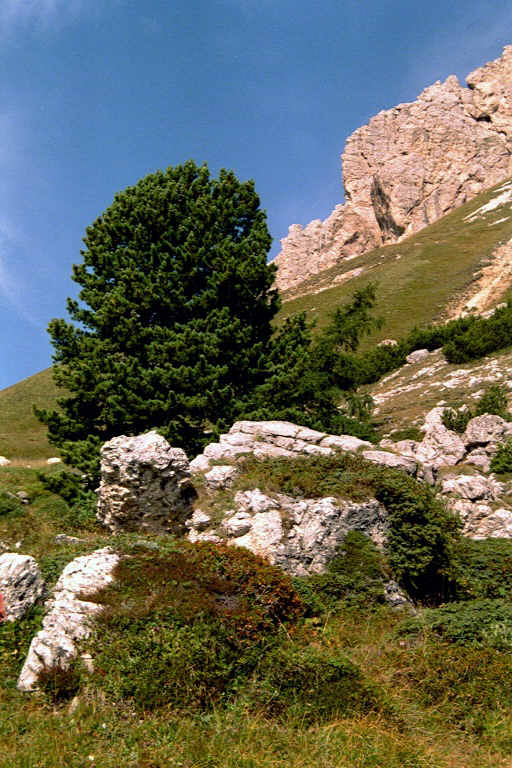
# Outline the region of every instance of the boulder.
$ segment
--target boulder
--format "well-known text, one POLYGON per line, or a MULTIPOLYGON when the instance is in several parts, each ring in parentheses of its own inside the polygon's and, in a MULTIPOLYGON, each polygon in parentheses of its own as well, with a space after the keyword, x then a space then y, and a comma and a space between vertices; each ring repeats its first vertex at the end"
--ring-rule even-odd
POLYGON ((238 473, 237 468, 231 465, 217 465, 205 474, 205 479, 207 487, 214 490, 218 490, 230 487, 233 483, 234 479, 238 473))
POLYGON ((87 600, 87 596, 96 593, 114 580, 114 570, 120 559, 110 548, 105 548, 75 559, 66 566, 57 582, 52 595, 46 604, 46 614, 43 620, 43 628, 32 640, 28 653, 18 680, 18 688, 23 691, 31 691, 36 689, 39 678, 42 673, 58 667, 66 669, 77 656, 79 642, 89 637, 91 630, 91 618, 98 614, 102 609, 101 605, 87 600))
POLYGON ((471 419, 468 423, 462 439, 467 449, 475 448, 502 441, 505 437, 512 434, 512 425, 497 415, 485 414, 471 419))
POLYGON ((101 450, 101 479, 98 495, 97 517, 111 532, 142 530, 159 533, 183 533, 185 520, 192 514, 192 502, 197 494, 191 482, 188 459, 180 448, 172 448, 164 438, 154 431, 135 437, 120 436, 104 444, 101 450))
POLYGON ((367 460, 380 465, 394 469, 398 469, 406 472, 411 475, 415 475, 418 467, 417 462, 410 458, 385 451, 371 450, 373 451, 363 451, 362 456, 367 460))
POLYGON ((504 485, 491 478, 475 475, 458 475, 445 478, 442 483, 442 494, 452 493, 464 499, 472 501, 477 501, 482 500, 493 501, 497 500, 504 490, 504 485))
POLYGON ((465 445, 459 436, 455 433, 447 429, 442 424, 434 423, 429 428, 423 441, 418 444, 416 451, 416 458, 423 464, 427 464, 436 470, 443 466, 453 466, 457 464, 464 458, 466 451, 465 445))
POLYGON ((430 354, 429 349, 418 349, 409 354, 406 358, 406 363, 413 364, 418 363, 428 358, 430 354))
POLYGON ((6 553, 0 556, 0 594, 3 599, 5 619, 9 621, 14 621, 23 617, 31 607, 39 601, 43 595, 45 586, 37 563, 33 557, 16 553, 6 553))

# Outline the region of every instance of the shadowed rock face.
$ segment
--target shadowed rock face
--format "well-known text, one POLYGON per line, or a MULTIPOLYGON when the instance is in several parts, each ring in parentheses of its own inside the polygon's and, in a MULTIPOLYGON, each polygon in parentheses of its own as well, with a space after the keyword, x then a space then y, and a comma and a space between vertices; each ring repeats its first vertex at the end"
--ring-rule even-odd
POLYGON ((415 102, 402 104, 378 114, 348 138, 342 158, 342 167, 346 204, 337 206, 325 221, 315 220, 303 229, 299 224, 290 227, 289 235, 281 241, 282 250, 275 260, 278 267, 277 283, 281 291, 292 288, 311 276, 344 260, 416 232, 510 175, 512 170, 512 46, 506 46, 501 58, 474 71, 467 78, 468 88, 461 86, 455 76, 451 76, 443 83, 438 82, 426 89, 415 102))

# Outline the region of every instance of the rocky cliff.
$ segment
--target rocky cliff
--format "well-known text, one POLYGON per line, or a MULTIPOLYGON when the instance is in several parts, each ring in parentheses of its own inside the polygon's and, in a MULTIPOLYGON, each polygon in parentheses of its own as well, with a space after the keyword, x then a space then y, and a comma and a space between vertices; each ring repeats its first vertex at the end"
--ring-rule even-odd
POLYGON ((348 138, 342 158, 342 170, 346 203, 337 205, 326 221, 314 220, 304 228, 299 225, 291 226, 287 237, 281 241, 282 250, 275 260, 278 268, 277 284, 282 291, 292 289, 310 276, 374 248, 412 234, 512 174, 512 46, 506 46, 501 58, 476 70, 467 77, 467 87, 461 86, 454 75, 427 88, 415 102, 402 104, 378 114, 348 138))

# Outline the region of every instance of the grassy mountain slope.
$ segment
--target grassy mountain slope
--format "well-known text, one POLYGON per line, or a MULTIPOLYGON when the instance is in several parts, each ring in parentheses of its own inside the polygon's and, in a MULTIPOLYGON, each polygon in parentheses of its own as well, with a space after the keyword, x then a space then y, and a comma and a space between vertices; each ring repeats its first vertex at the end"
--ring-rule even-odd
MULTIPOLYGON (((377 313, 385 319, 384 326, 372 337, 371 341, 404 336, 414 325, 424 325, 444 317, 448 305, 465 293, 481 269, 488 263, 495 249, 512 238, 512 217, 510 213, 510 199, 498 200, 504 182, 480 195, 441 219, 400 243, 382 247, 340 264, 307 280, 295 289, 301 294, 293 299, 291 292, 283 295, 284 302, 278 321, 306 310, 310 319, 316 319, 319 329, 327 323, 330 313, 340 304, 348 300, 356 289, 361 289, 370 282, 378 283, 377 313), (489 204, 489 211, 477 212, 481 207, 489 204)), ((504 296, 497 291, 494 298, 497 304, 504 296)))
POLYGON ((52 379, 52 369, 49 368, 1 391, 0 392, 0 455, 7 456, 11 461, 30 462, 37 462, 56 455, 56 448, 49 445, 46 439, 46 427, 39 422, 33 412, 33 405, 45 408, 55 407, 58 391, 52 379))

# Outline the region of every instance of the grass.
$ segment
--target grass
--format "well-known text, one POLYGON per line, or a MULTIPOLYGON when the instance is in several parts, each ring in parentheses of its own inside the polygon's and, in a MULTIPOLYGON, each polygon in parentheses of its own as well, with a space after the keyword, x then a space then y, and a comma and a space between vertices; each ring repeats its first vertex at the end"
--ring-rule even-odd
MULTIPOLYGON (((406 639, 398 632, 403 617, 384 606, 362 611, 348 608, 302 620, 288 638, 284 631, 278 637, 283 653, 301 646, 325 659, 340 654, 357 670, 377 696, 378 705, 366 712, 344 711, 314 721, 295 708, 272 716, 247 687, 233 691, 233 697, 196 712, 179 712, 171 705, 151 709, 133 705, 129 697, 115 700, 96 677, 84 679, 77 700, 58 702, 42 692, 27 696, 15 690, 15 681, 31 637, 41 624, 40 610, 17 624, 0 626, 0 661, 3 673, 0 691, 0 766, 12 768, 117 768, 118 764, 131 768, 299 768, 313 765, 328 768, 506 768, 512 757, 510 701, 511 656, 492 649, 467 648, 443 642, 435 636, 406 639)), ((140 535, 133 534, 113 539, 100 530, 79 529, 63 502, 43 488, 34 470, 6 467, 0 474, 0 490, 26 490, 31 500, 21 516, 0 520, 0 538, 23 539, 22 550, 37 557, 51 584, 70 558, 110 543, 150 564, 152 551, 132 547, 140 535), (87 541, 74 547, 54 545, 54 534, 67 531, 87 541)), ((137 601, 146 616, 155 606, 161 622, 167 609, 179 614, 190 602, 168 603, 164 579, 156 591, 150 587, 151 571, 139 572, 152 596, 150 603, 134 569, 130 570, 129 599, 137 601)), ((170 557, 172 582, 178 582, 179 561, 171 556, 177 545, 155 537, 160 549, 155 558, 170 557)), ((193 590, 203 582, 187 570, 183 591, 193 590)), ((270 477, 267 462, 262 467, 271 484, 280 487, 281 467, 270 477)), ((298 492, 308 491, 309 479, 294 479, 298 492)), ((307 713, 308 685, 298 689, 307 713)), ((125 599, 113 603, 114 610, 127 611, 125 599)), ((125 630, 141 637, 135 622, 125 630)), ((253 482, 258 470, 249 467, 253 482)), ((202 568, 205 562, 201 556, 196 563, 202 568)))
POLYGON ((53 408, 56 404, 58 390, 53 381, 51 367, 5 389, 0 392, 0 454, 15 462, 23 464, 29 463, 33 466, 40 465, 49 457, 58 456, 58 452, 56 448, 49 445, 46 438, 47 427, 41 424, 34 415, 33 408, 34 404, 41 408, 53 408))
MULTIPOLYGON (((512 220, 502 206, 473 222, 464 222, 464 218, 491 199, 502 182, 401 243, 382 247, 340 264, 305 281, 298 288, 302 295, 296 299, 283 294, 284 303, 277 320, 282 322, 288 317, 303 311, 316 320, 318 329, 325 326, 336 307, 350 299, 355 289, 361 289, 371 282, 378 282, 376 313, 384 318, 384 326, 369 337, 372 343, 385 338, 402 338, 416 325, 422 326, 443 318, 447 305, 463 293, 471 283, 481 267, 485 264, 498 244, 508 241, 512 236, 512 220), (359 267, 365 268, 362 274, 338 285, 336 281, 346 272, 359 267), (494 224, 505 216, 507 220, 494 224)), ((502 300, 503 296, 495 295, 495 302, 502 300)))

